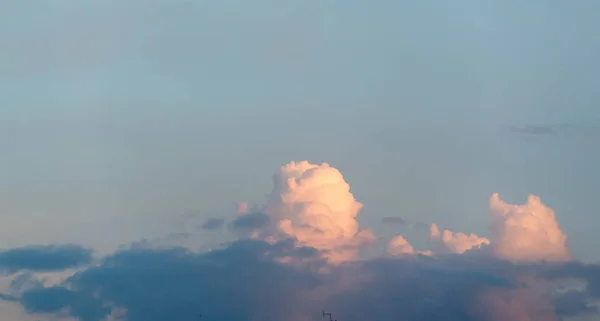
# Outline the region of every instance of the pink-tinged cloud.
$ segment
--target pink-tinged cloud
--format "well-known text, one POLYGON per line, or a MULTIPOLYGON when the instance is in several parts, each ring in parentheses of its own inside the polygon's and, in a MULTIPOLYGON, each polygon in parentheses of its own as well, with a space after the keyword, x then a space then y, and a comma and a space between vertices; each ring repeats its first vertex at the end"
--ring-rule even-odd
POLYGON ((323 252, 327 259, 332 263, 355 259, 359 248, 375 241, 375 236, 368 230, 359 230, 359 225, 356 218, 364 204, 357 201, 350 191, 350 187, 338 170, 325 163, 320 165, 312 164, 307 161, 290 163, 280 168, 274 178, 274 188, 268 199, 265 211, 275 223, 275 228, 280 235, 297 238, 299 245, 312 247, 323 252))
POLYGON ((455 232, 445 229, 441 232, 436 224, 432 224, 430 228, 430 236, 429 241, 430 249, 435 253, 454 253, 461 254, 472 249, 480 248, 484 245, 489 245, 490 241, 486 238, 478 236, 474 234, 467 234, 460 232, 455 232))
POLYGON ((237 210, 236 212, 238 216, 241 215, 248 213, 249 209, 249 204, 246 202, 239 202, 237 205, 237 210))
POLYGON ((399 256, 407 254, 414 254, 414 247, 402 236, 400 235, 395 237, 388 243, 387 248, 387 254, 393 256, 399 256))
POLYGON ((429 251, 415 251, 414 247, 402 236, 398 235, 391 239, 388 244, 386 250, 387 255, 391 256, 396 257, 407 255, 413 255, 417 254, 424 255, 429 255, 433 254, 429 251))
POLYGON ((529 196, 526 204, 520 205, 514 205, 508 204, 500 199, 498 193, 494 193, 490 199, 490 211, 493 217, 491 229, 492 235, 492 249, 494 256, 514 262, 535 262, 544 260, 549 261, 564 261, 572 259, 566 244, 567 238, 566 234, 562 232, 555 217, 554 211, 541 202, 540 198, 534 195, 529 196))

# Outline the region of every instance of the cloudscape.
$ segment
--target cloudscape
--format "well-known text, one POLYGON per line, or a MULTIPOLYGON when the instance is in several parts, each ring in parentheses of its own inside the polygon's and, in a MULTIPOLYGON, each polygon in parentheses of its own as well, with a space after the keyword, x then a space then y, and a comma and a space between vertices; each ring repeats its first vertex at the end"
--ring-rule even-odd
MULTIPOLYGON (((360 253, 381 240, 369 230, 359 226, 357 218, 363 205, 355 199, 341 172, 327 163, 317 164, 301 161, 282 166, 273 177, 274 186, 265 203, 232 218, 228 224, 238 237, 208 251, 193 251, 180 246, 160 247, 136 244, 103 257, 92 258, 90 250, 76 245, 33 246, 10 249, 0 253, 0 266, 10 280, 7 292, 1 295, 3 311, 21 311, 19 315, 6 315, 14 320, 27 320, 27 314, 38 319, 95 321, 106 320, 196 320, 200 318, 226 320, 307 320, 319 319, 324 309, 340 320, 392 319, 411 320, 595 320, 599 316, 596 303, 600 296, 599 265, 581 263, 570 256, 566 236, 557 223, 555 213, 536 196, 530 195, 525 204, 507 204, 497 193, 489 197, 489 238, 472 234, 442 230, 435 224, 431 224, 429 249, 417 250, 400 234, 388 240, 386 255, 365 259, 360 253), (48 276, 39 272, 65 273, 64 277, 48 281, 48 276)), ((224 223, 213 217, 202 228, 217 229, 224 223)))
POLYGON ((328 0, 86 0, 36 1, 0 0, 0 321, 318 321, 600 321, 600 269, 598 197, 600 186, 600 0, 547 1, 465 0, 458 1, 328 0))

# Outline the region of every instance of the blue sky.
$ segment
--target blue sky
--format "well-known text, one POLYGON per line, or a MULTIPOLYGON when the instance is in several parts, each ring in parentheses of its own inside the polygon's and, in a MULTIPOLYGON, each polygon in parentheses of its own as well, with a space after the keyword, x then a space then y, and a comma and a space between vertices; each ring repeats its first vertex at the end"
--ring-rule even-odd
POLYGON ((532 1, 515 4, 502 1, 467 1, 447 3, 432 1, 242 1, 188 2, 178 1, 68 1, 37 3, 35 8, 23 2, 0 5, 0 38, 3 47, 0 62, 0 248, 37 243, 75 242, 106 250, 143 238, 159 238, 178 229, 173 222, 190 211, 205 217, 229 214, 237 201, 261 202, 272 187, 272 175, 280 166, 292 160, 327 161, 343 173, 357 199, 366 205, 359 218, 361 226, 370 227, 384 237, 402 232, 419 244, 419 232, 383 227, 379 219, 392 215, 486 236, 489 219, 486 203, 494 191, 512 203, 523 203, 532 192, 555 210, 576 258, 599 261, 596 245, 598 223, 596 193, 599 189, 600 134, 599 123, 600 41, 599 2, 590 0, 571 2, 532 1), (570 124, 556 134, 527 139, 509 130, 509 126, 570 124))

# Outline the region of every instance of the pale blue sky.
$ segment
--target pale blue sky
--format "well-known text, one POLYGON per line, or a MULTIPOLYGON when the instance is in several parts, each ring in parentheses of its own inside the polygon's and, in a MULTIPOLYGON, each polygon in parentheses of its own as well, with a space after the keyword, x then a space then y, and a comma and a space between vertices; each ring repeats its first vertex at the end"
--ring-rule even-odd
POLYGON ((600 188, 600 109, 600 62, 600 2, 592 0, 569 2, 547 1, 420 1, 292 1, 288 0, 224 1, 64 1, 0 3, 0 248, 26 243, 77 242, 103 249, 143 238, 161 237, 175 229, 169 222, 193 210, 204 217, 227 213, 235 201, 259 202, 271 189, 271 175, 282 165, 292 160, 327 161, 342 171, 358 200, 366 204, 359 221, 384 236, 402 232, 418 246, 419 231, 381 226, 380 217, 397 215, 411 221, 437 222, 440 226, 485 235, 488 222, 487 201, 494 191, 510 202, 524 202, 531 192, 555 209, 576 257, 599 261, 597 228, 600 224, 596 195, 600 188), (550 125, 567 123, 573 127, 529 141, 509 131, 507 127, 531 124, 550 125))

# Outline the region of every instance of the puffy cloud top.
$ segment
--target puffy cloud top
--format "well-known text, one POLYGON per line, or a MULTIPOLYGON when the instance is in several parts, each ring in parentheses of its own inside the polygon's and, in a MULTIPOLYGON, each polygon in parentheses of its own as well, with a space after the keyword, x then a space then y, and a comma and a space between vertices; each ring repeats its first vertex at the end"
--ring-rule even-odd
POLYGON ((372 242, 375 238, 369 230, 359 231, 359 225, 356 218, 364 204, 357 201, 350 191, 350 187, 338 170, 325 163, 320 165, 312 164, 307 161, 292 162, 280 168, 274 179, 274 188, 269 197, 265 212, 277 221, 276 229, 286 237, 295 237, 300 244, 312 247, 324 252, 329 260, 333 262, 343 261, 355 258, 359 247, 372 242))
POLYGON ((392 256, 398 256, 406 254, 413 254, 414 252, 414 248, 403 236, 399 235, 393 238, 393 239, 389 241, 387 248, 387 253, 392 256))
MULTIPOLYGON (((598 309, 589 303, 600 298, 599 266, 574 262, 544 263, 570 259, 566 244, 566 237, 559 227, 553 211, 540 202, 539 197, 531 196, 525 205, 512 205, 502 202, 496 193, 490 198, 490 210, 493 215, 491 239, 448 230, 441 231, 435 223, 430 226, 430 246, 434 254, 452 253, 461 254, 484 247, 470 255, 442 255, 430 257, 431 251, 418 251, 402 236, 396 236, 387 245, 387 258, 355 260, 359 249, 376 239, 369 230, 360 230, 356 217, 363 205, 350 193, 350 187, 338 170, 325 163, 317 165, 304 161, 286 164, 275 174, 273 190, 263 207, 241 206, 235 219, 228 224, 231 230, 253 236, 206 252, 198 252, 183 248, 150 248, 139 246, 121 250, 66 276, 55 276, 51 283, 40 277, 40 271, 52 271, 71 268, 91 262, 90 251, 75 245, 33 246, 0 252, 0 267, 13 272, 24 270, 35 271, 11 275, 7 294, 0 288, 0 319, 20 321, 49 320, 118 321, 196 320, 201 315, 222 320, 280 320, 301 321, 319 318, 323 307, 334 314, 336 319, 351 321, 400 319, 404 320, 457 321, 472 320, 495 321, 515 320, 548 321, 591 316, 597 318, 598 309), (23 309, 23 315, 7 312, 6 308, 23 309), (564 281, 575 279, 577 288, 564 281)), ((221 229, 225 220, 213 218, 204 222, 203 229, 221 229)), ((407 223, 394 218, 389 222, 407 223)))
POLYGON ((516 262, 559 261, 571 260, 570 254, 566 244, 567 238, 566 234, 562 232, 555 217, 554 211, 542 203, 540 197, 533 195, 529 196, 526 204, 520 205, 514 205, 508 204, 500 199, 498 193, 494 193, 490 199, 490 211, 493 217, 492 226, 493 253, 496 257, 516 262))
POLYGON ((432 224, 430 230, 430 246, 434 252, 441 253, 454 253, 461 254, 474 248, 480 248, 484 245, 489 245, 490 241, 486 238, 478 236, 474 234, 467 234, 460 232, 453 232, 446 229, 441 232, 436 224, 432 224))

